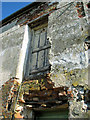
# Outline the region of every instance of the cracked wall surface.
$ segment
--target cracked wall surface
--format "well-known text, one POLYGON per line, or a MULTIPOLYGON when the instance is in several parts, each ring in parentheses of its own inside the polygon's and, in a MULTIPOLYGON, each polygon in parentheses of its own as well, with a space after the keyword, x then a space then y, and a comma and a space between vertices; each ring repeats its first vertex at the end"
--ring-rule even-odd
MULTIPOLYGON (((51 69, 51 78, 56 81, 56 79, 61 80, 60 85, 66 84, 64 85, 69 86, 74 82, 75 81, 76 81, 81 84, 87 84, 88 86, 88 72, 87 68, 88 66, 87 53, 84 48, 84 40, 86 36, 88 36, 87 30, 85 26, 87 26, 87 20, 84 16, 84 18, 79 18, 77 14, 77 8, 74 6, 77 4, 73 3, 71 6, 70 5, 70 4, 65 7, 61 9, 56 11, 49 16, 48 33, 48 37, 52 45, 50 52, 50 62, 52 66, 51 69), (61 13, 66 9, 68 10, 65 11, 61 16, 61 13), (83 21, 83 25, 81 24, 82 22, 80 21, 83 21), (72 75, 71 74, 69 78, 70 71, 72 75), (68 9, 67 8, 69 5, 70 7, 68 9), (82 29, 83 27, 83 31, 82 29), (85 75, 86 73, 86 77, 85 75), (85 77, 82 77, 83 76, 85 77)), ((61 2, 59 5, 58 3, 58 7, 63 5, 61 4, 61 2)), ((57 85, 57 82, 56 83, 57 85)))
MULTIPOLYGON (((50 77, 53 82, 54 82, 55 86, 55 87, 64 86, 64 85, 70 88, 73 97, 74 98, 69 101, 69 117, 72 118, 81 118, 88 117, 89 115, 87 107, 87 105, 85 102, 85 91, 83 92, 84 96, 82 95, 81 91, 81 86, 83 87, 83 91, 85 89, 89 90, 88 81, 89 83, 88 74, 88 50, 85 50, 84 42, 85 38, 89 35, 88 26, 88 20, 84 12, 84 17, 82 13, 78 12, 77 7, 78 6, 76 2, 72 3, 71 3, 64 7, 52 13, 49 17, 48 32, 48 36, 49 40, 51 43, 51 49, 49 53, 49 60, 51 64, 51 72, 50 77), (76 92, 78 87, 78 93, 76 93, 80 95, 75 97, 74 90, 75 88, 76 92), (83 97, 81 100, 80 97, 83 97), (79 99, 79 101, 75 100, 78 99, 79 99), (71 88, 76 87, 73 89, 71 88)), ((57 7, 57 8, 61 7, 66 4, 64 2, 60 2, 57 7)), ((86 6, 86 2, 84 5, 86 6)), ((85 9, 86 11, 88 10, 86 9, 85 9)))
MULTIPOLYGON (((33 117, 33 111, 29 110, 31 115, 27 115, 29 114, 28 109, 33 107, 31 106, 33 105, 28 105, 24 106, 25 101, 24 100, 24 99, 29 101, 30 102, 35 101, 39 102, 39 97, 41 97, 39 94, 41 91, 42 96, 47 93, 47 95, 53 93, 54 90, 54 89, 58 88, 59 89, 64 86, 68 88, 69 88, 67 92, 63 90, 64 91, 60 93, 58 92, 58 96, 59 95, 66 95, 68 99, 69 109, 69 118, 82 118, 86 117, 87 118, 89 116, 90 104, 89 96, 90 92, 88 84, 88 50, 85 46, 85 41, 84 41, 89 35, 88 26, 87 9, 86 7, 87 3, 84 3, 80 10, 84 10, 79 12, 79 4, 82 5, 82 3, 78 3, 59 2, 57 6, 57 10, 54 9, 56 9, 56 5, 53 7, 49 9, 48 5, 47 4, 39 6, 36 10, 35 8, 27 14, 20 17, 19 17, 17 21, 16 20, 17 25, 14 26, 14 23, 7 23, 9 24, 3 27, 3 32, 0 36, 1 38, 0 42, 2 42, 2 51, 0 51, 1 55, 2 63, 2 68, 0 69, 1 79, 0 77, 2 84, 6 83, 4 84, 5 88, 3 93, 7 94, 7 96, 11 95, 10 99, 6 97, 6 98, 8 102, 12 101, 12 103, 11 107, 16 104, 16 109, 15 106, 12 108, 14 109, 15 108, 15 118, 24 118, 20 114, 21 111, 23 111, 25 115, 24 117, 33 117), (32 80, 28 82, 26 81, 22 87, 21 92, 20 90, 19 96, 18 103, 14 104, 15 100, 12 100, 14 95, 11 94, 16 91, 11 92, 14 88, 15 83, 13 81, 11 87, 6 81, 13 77, 15 77, 17 68, 19 65, 18 73, 20 69, 19 63, 21 63, 21 61, 19 61, 20 56, 20 51, 22 47, 22 43, 24 47, 24 41, 27 40, 27 44, 25 48, 22 53, 23 54, 26 50, 29 43, 27 37, 28 39, 29 30, 30 25, 29 27, 28 24, 27 27, 25 37, 24 34, 25 28, 24 24, 27 24, 30 22, 35 19, 49 12, 51 11, 49 10, 54 10, 54 11, 48 14, 48 27, 47 38, 51 44, 51 48, 49 54, 49 61, 51 65, 51 69, 49 75, 49 81, 47 77, 43 82, 41 77, 39 82, 39 78, 35 79, 36 80, 32 82, 32 80), (39 90, 38 94, 34 92, 31 93, 29 92, 33 90, 39 90), (10 94, 6 91, 7 87, 9 88, 10 94), (40 7, 45 9, 40 11, 39 12, 40 8, 40 7), (30 15, 34 14, 30 19, 30 15), (50 92, 49 89, 53 89, 50 92), (48 10, 44 11, 46 8, 48 10), (25 39, 23 41, 23 36, 25 39), (24 94, 24 98, 23 100, 23 96, 24 94), (39 83, 42 82, 43 84, 39 83), (44 90, 46 90, 46 93, 45 92, 44 90), (81 13, 84 12, 86 13, 81 13)), ((22 69, 24 65, 24 60, 27 55, 23 57, 23 64, 20 64, 22 69)), ((41 104, 40 102, 41 107, 46 108, 45 104, 41 104)), ((12 114, 12 111, 6 114, 10 115, 11 118, 12 114)), ((54 96, 54 94, 53 97, 49 96, 51 101, 54 96)), ((54 93, 56 96, 57 94, 57 93, 54 93)), ((16 95, 15 99, 17 97, 17 93, 16 95)), ((31 24, 32 28, 33 24, 31 24)), ((31 37, 31 33, 30 35, 29 37, 31 37)), ((21 58, 22 60, 22 56, 21 54, 21 58)), ((21 71, 19 74, 21 75, 21 71)), ((23 73, 23 68, 22 70, 23 73)))

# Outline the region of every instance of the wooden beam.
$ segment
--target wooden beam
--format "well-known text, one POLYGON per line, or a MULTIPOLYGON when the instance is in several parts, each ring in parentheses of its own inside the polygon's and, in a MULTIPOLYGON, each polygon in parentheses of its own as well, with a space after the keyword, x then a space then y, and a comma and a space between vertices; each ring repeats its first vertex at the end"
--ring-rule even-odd
POLYGON ((53 111, 57 109, 58 110, 63 109, 67 110, 65 109, 68 109, 68 103, 67 102, 65 103, 60 104, 62 105, 58 105, 46 108, 45 107, 41 107, 35 108, 36 107, 28 108, 33 110, 36 111, 53 111))
POLYGON ((42 46, 33 50, 32 53, 38 52, 42 50, 44 50, 52 47, 51 46, 49 43, 48 45, 44 46, 42 46))
MULTIPOLYGON (((44 72, 43 74, 37 75, 38 74, 34 75, 29 75, 28 77, 24 78, 24 81, 36 80, 39 79, 37 80, 42 79, 47 79, 47 76, 44 72)), ((30 74, 31 74, 31 73, 30 72, 30 74)))
POLYGON ((33 71, 29 73, 29 75, 34 74, 41 72, 43 72, 47 70, 50 70, 50 67, 52 65, 47 66, 36 70, 33 70, 33 71))
MULTIPOLYGON (((52 99, 53 100, 49 100, 43 101, 44 100, 40 101, 27 101, 23 104, 30 105, 35 105, 48 104, 46 105, 51 104, 52 104, 57 105, 55 104, 60 105, 67 102, 67 98, 66 100, 62 100, 52 99)), ((52 105, 52 106, 53 106, 54 105, 52 105)))

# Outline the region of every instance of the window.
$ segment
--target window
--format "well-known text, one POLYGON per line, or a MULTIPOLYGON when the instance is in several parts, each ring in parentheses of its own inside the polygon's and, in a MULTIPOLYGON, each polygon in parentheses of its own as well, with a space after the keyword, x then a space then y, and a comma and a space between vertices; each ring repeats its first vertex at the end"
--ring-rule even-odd
POLYGON ((47 38, 47 21, 43 22, 43 24, 40 22, 44 21, 43 20, 39 21, 39 24, 37 21, 37 24, 33 27, 32 28, 32 36, 31 45, 30 52, 31 50, 30 65, 30 71, 29 69, 30 73, 28 74, 32 75, 33 74, 37 74, 41 72, 41 73, 46 71, 49 70, 50 66, 49 62, 48 57, 50 46, 49 40, 47 38))

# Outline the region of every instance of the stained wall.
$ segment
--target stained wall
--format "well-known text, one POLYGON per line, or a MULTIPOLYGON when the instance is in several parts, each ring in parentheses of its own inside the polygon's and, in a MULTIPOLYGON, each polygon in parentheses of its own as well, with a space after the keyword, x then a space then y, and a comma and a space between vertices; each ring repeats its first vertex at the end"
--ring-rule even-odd
POLYGON ((12 77, 15 77, 16 75, 16 69, 18 65, 19 56, 21 47, 22 47, 22 43, 24 35, 24 26, 20 27, 19 25, 15 25, 15 21, 14 22, 12 20, 12 23, 11 23, 7 23, 9 24, 5 26, 0 29, 2 29, 2 33, 0 35, 0 43, 2 43, 1 45, 0 56, 1 64, 2 62, 0 69, 0 83, 3 84, 12 77), (10 27, 9 25, 11 25, 13 23, 14 25, 15 26, 10 27))

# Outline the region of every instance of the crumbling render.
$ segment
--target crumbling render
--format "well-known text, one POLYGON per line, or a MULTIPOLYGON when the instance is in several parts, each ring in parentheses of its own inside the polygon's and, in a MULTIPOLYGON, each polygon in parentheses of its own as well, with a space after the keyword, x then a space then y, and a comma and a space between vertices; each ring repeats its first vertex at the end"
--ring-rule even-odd
POLYGON ((78 115, 82 114, 87 117, 86 115, 90 109, 90 104, 89 106, 90 100, 90 90, 89 90, 82 86, 71 86, 70 88, 64 87, 62 87, 54 88, 54 84, 49 80, 51 79, 43 80, 45 79, 34 80, 24 81, 21 88, 18 99, 17 98, 19 87, 19 83, 17 82, 17 78, 13 78, 8 81, 2 86, 2 90, 3 108, 2 113, 4 118, 12 118, 13 116, 16 118, 25 118, 24 114, 25 110, 25 108, 28 108, 32 110, 43 109, 52 108, 67 104, 67 105, 70 104, 70 114, 72 111, 72 115, 78 117, 78 115), (79 105, 80 103, 81 105, 76 107, 77 101, 79 105), (24 111, 23 114, 22 112, 23 111, 24 111), (21 116, 21 112, 22 114, 21 116), (49 82, 46 82, 47 81, 49 82), (52 87, 49 87, 50 86, 52 87))
POLYGON ((18 79, 16 78, 11 78, 10 80, 5 83, 2 87, 2 96, 3 104, 2 102, 3 109, 2 110, 2 114, 4 117, 5 118, 11 118, 12 114, 13 114, 16 100, 18 94, 18 90, 19 86, 18 79))
MULTIPOLYGON (((44 110, 50 108, 54 108, 60 106, 64 106, 69 109, 69 117, 72 118, 78 118, 86 117, 86 119, 89 115, 90 105, 90 91, 87 85, 88 84, 81 84, 81 80, 85 82, 87 81, 84 78, 87 71, 87 68, 77 69, 75 69, 68 71, 63 65, 58 68, 58 66, 52 67, 54 68, 53 73, 54 74, 49 73, 42 76, 40 76, 34 79, 26 78, 28 79, 23 79, 23 83, 22 81, 21 85, 18 81, 20 80, 16 78, 12 78, 8 81, 2 86, 2 98, 3 102, 2 107, 3 105, 2 113, 4 118, 29 118, 28 114, 25 113, 27 110, 28 109, 32 111, 38 109, 38 110, 42 109, 44 110), (64 77, 66 81, 64 82, 68 82, 69 80, 70 84, 68 86, 64 85, 66 86, 61 85, 61 83, 56 83, 60 86, 55 86, 55 82, 59 81, 60 82, 58 78, 62 77, 61 81, 63 84, 63 81, 64 77), (54 79, 56 81, 53 81, 52 80, 52 76, 54 79), (58 72, 58 76, 57 74, 58 72)), ((39 9, 35 11, 36 10, 32 11, 32 15, 34 12, 35 14, 35 16, 29 17, 29 16, 31 13, 28 13, 27 16, 21 16, 18 20, 17 24, 22 25, 32 22, 31 26, 32 28, 33 24, 33 20, 36 20, 43 15, 49 14, 50 13, 56 10, 56 3, 55 6, 51 6, 50 9, 48 8, 47 3, 44 7, 45 7, 44 12, 42 10, 40 14, 39 11, 43 6, 39 6, 39 9), (23 17, 23 22, 21 21, 22 19, 23 17)), ((85 16, 83 4, 82 2, 77 2, 76 9, 77 7, 78 17, 80 17, 81 18, 85 16)), ((90 48, 89 47, 85 45, 85 50, 87 50, 90 48)), ((59 17, 61 16, 63 12, 58 16, 59 17)), ((72 4, 70 6, 65 9, 65 10, 71 6, 72 4)), ((87 6, 89 7, 89 3, 87 6)), ((85 43, 86 45, 86 40, 85 43)))

